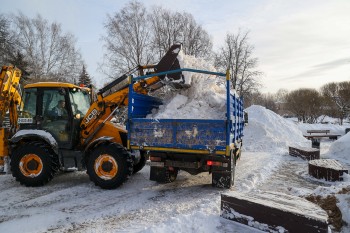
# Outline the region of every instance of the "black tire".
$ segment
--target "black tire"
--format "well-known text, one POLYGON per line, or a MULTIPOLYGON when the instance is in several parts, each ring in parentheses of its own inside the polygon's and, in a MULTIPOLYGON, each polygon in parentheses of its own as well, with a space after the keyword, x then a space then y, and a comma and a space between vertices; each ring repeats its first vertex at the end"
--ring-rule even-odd
POLYGON ((130 154, 125 150, 123 146, 113 143, 106 143, 96 147, 88 157, 87 166, 87 172, 91 180, 98 186, 104 189, 114 189, 118 187, 124 183, 129 177, 133 172, 133 162, 130 154))
POLYGON ((176 169, 172 170, 166 169, 165 178, 165 183, 170 183, 175 181, 177 177, 178 173, 178 170, 176 169))
POLYGON ((151 180, 155 181, 159 183, 170 183, 175 181, 177 177, 178 173, 178 169, 170 170, 166 167, 157 167, 151 166, 150 176, 150 180, 151 180))
POLYGON ((45 184, 50 181, 58 170, 58 161, 56 157, 47 144, 40 142, 32 142, 24 144, 18 147, 13 151, 12 151, 10 164, 13 177, 22 184, 30 187, 41 186, 45 184))
POLYGON ((143 168, 146 164, 146 158, 145 153, 144 151, 140 151, 140 159, 138 163, 134 164, 133 169, 133 174, 137 173, 138 172, 143 169, 143 168))

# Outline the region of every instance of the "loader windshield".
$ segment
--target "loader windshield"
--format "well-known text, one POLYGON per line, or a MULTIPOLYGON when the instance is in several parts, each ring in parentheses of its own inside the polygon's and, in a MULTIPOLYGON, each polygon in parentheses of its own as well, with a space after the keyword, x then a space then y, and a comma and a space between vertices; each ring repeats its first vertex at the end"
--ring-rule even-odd
POLYGON ((88 110, 90 106, 90 97, 88 92, 80 89, 73 88, 72 90, 71 88, 69 95, 72 106, 72 110, 73 114, 81 114, 81 116, 85 116, 85 115, 88 110))

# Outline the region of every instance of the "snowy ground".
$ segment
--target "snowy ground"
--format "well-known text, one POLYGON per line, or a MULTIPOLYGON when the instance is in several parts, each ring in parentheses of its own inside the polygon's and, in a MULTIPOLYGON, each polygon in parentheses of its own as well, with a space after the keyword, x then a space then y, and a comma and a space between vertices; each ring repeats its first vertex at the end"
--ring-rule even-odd
MULTIPOLYGON (((170 184, 159 184, 149 180, 149 165, 133 176, 122 186, 115 190, 103 190, 93 184, 84 172, 64 173, 60 174, 44 187, 30 188, 21 186, 11 175, 0 175, 0 232, 14 233, 21 232, 142 232, 150 233, 163 232, 191 232, 195 233, 218 232, 251 233, 261 231, 224 219, 220 217, 220 194, 232 190, 223 190, 211 187, 211 176, 205 173, 194 176, 180 171, 177 180, 170 184)), ((343 220, 350 225, 350 194, 335 194, 343 188, 350 188, 350 176, 346 175, 343 182, 328 182, 311 178, 307 173, 308 161, 288 156, 288 145, 311 146, 311 142, 302 137, 308 128, 327 129, 344 136, 345 128, 350 128, 350 125, 339 126, 332 124, 306 125, 287 120, 260 106, 252 106, 247 109, 249 113, 249 124, 244 131, 243 149, 242 156, 237 165, 234 191, 243 192, 253 192, 259 190, 275 191, 302 197, 311 194, 324 196, 330 194, 337 197, 339 207, 343 214, 343 220)), ((224 97, 225 89, 222 81, 218 81, 215 77, 194 75, 190 77, 185 73, 187 81, 191 80, 192 87, 177 93, 171 93, 167 106, 163 106, 159 112, 155 112, 149 117, 215 119, 225 117, 224 97)), ((339 159, 349 170, 350 133, 334 142, 327 139, 321 141, 321 157, 339 159)), ((180 54, 181 67, 214 70, 205 63, 180 54)), ((350 232, 350 226, 342 228, 343 233, 350 232)))
MULTIPOLYGON (((0 195, 2 199, 0 206, 0 232, 154 232, 259 232, 261 231, 224 219, 220 217, 220 194, 227 191, 211 187, 211 176, 205 173, 193 177, 185 172, 180 172, 177 180, 170 184, 159 184, 149 180, 149 168, 147 165, 142 171, 131 177, 127 183, 115 190, 103 190, 93 185, 89 180, 88 176, 83 172, 63 173, 54 178, 50 183, 43 187, 33 188, 24 187, 17 183, 11 175, 0 175, 0 195)), ((350 186, 350 179, 347 175, 344 182, 329 182, 317 180, 309 176, 307 172, 307 162, 301 159, 288 156, 287 145, 292 141, 298 144, 312 144, 299 135, 307 126, 293 123, 289 125, 287 121, 262 107, 254 106, 248 110, 251 114, 250 123, 245 130, 246 137, 245 149, 236 169, 236 185, 232 190, 243 192, 252 192, 258 190, 266 190, 280 192, 298 196, 303 196, 314 193, 324 195, 335 192, 341 188, 350 186), (275 137, 277 128, 283 123, 287 127, 279 130, 279 137, 275 137), (270 141, 271 145, 264 145, 270 141)), ((344 212, 342 218, 350 224, 349 203, 350 195, 338 195, 340 209, 344 212)), ((336 143, 325 139, 321 144, 321 157, 331 157, 332 145, 336 143)), ((345 135, 348 139, 342 144, 339 138, 337 148, 348 146, 350 135, 345 135)), ((345 226, 341 232, 349 232, 350 228, 345 226)))

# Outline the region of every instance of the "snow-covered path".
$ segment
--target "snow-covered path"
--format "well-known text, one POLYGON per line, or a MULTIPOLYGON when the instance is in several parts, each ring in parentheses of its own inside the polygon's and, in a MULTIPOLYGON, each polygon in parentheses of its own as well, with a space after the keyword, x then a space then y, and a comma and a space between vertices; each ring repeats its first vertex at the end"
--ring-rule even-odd
MULTIPOLYGON (((168 184, 159 184, 149 180, 149 165, 133 176, 122 186, 115 190, 103 190, 93 184, 84 172, 61 173, 45 186, 33 188, 21 186, 11 175, 0 175, 0 232, 12 233, 47 232, 143 232, 148 233, 177 232, 223 232, 246 233, 261 231, 224 219, 220 217, 220 193, 229 191, 211 187, 211 175, 205 173, 193 176, 181 170, 175 182, 168 184)), ((302 196, 313 193, 320 194, 335 193, 343 187, 350 187, 350 175, 346 176, 345 182, 329 182, 317 180, 309 176, 307 172, 307 162, 299 158, 295 158, 288 155, 288 144, 292 142, 310 145, 310 142, 304 139, 300 130, 296 130, 297 125, 288 123, 273 113, 255 106, 252 110, 260 114, 251 114, 250 125, 245 129, 244 150, 236 168, 235 186, 231 189, 241 192, 249 192, 257 190, 275 191, 298 196, 302 196)), ((321 157, 341 158, 345 162, 350 161, 344 151, 349 151, 349 134, 335 142, 327 140, 321 141, 321 157), (337 144, 336 148, 331 146, 337 144)), ((350 223, 350 195, 337 194, 344 221, 350 223)), ((350 227, 343 228, 343 232, 350 232, 350 227)))
MULTIPOLYGON (((223 190, 211 187, 211 176, 207 174, 192 176, 184 172, 180 173, 177 180, 170 184, 159 184, 148 180, 149 169, 147 165, 140 173, 135 175, 125 184, 121 188, 114 190, 102 190, 91 183, 84 172, 67 173, 58 175, 54 180, 44 187, 30 188, 21 186, 9 175, 0 176, 0 183, 2 187, 0 194, 3 200, 0 206, 0 232, 121 232, 163 232, 172 228, 174 232, 260 232, 242 225, 220 218, 220 195, 223 190)), ((250 164, 248 156, 240 161, 242 169, 250 164)), ((237 169, 237 184, 245 178, 242 172, 237 169)))
MULTIPOLYGON (((141 172, 130 178, 128 182, 118 189, 114 190, 103 190, 93 185, 84 172, 64 173, 57 176, 54 180, 44 187, 33 188, 23 187, 9 175, 0 176, 1 189, 0 194, 3 200, 0 206, 0 232, 238 232, 259 232, 261 231, 220 218, 220 194, 227 191, 211 187, 211 176, 205 173, 193 177, 185 172, 180 172, 177 180, 170 184, 159 184, 149 180, 149 169, 147 165, 141 172)), ((277 174, 285 167, 293 163, 298 166, 304 161, 292 158, 288 160, 282 155, 273 155, 266 153, 246 152, 238 164, 236 172, 236 186, 232 189, 243 192, 247 192, 256 189, 261 189, 281 191, 296 190, 302 188, 301 184, 294 185, 287 180, 288 186, 278 183, 284 181, 282 177, 292 177, 293 169, 285 170, 285 176, 278 178, 277 174), (264 164, 267 160, 271 163, 264 164), (281 190, 275 189, 281 186, 281 190)), ((309 188, 306 184, 305 189, 312 190, 315 186, 309 188)))

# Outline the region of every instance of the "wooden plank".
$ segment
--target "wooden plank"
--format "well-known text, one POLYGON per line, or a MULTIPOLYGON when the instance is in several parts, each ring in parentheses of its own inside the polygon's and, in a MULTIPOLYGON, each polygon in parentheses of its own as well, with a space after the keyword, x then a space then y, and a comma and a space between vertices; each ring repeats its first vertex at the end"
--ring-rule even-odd
POLYGON ((325 134, 323 135, 303 135, 305 138, 310 139, 317 138, 321 138, 328 137, 329 139, 333 139, 338 140, 336 139, 342 135, 336 134, 325 134))
POLYGON ((348 170, 342 165, 337 161, 333 159, 319 159, 317 160, 309 161, 309 174, 314 177, 318 179, 324 179, 327 181, 342 181, 344 177, 342 177, 344 173, 348 173, 348 170))
POLYGON ((326 134, 331 132, 329 131, 331 130, 307 130, 307 133, 311 134, 314 133, 326 133, 326 134))
POLYGON ((289 155, 296 157, 298 157, 302 158, 306 160, 310 160, 319 159, 320 157, 320 150, 316 148, 298 147, 289 147, 289 155))
POLYGON ((327 213, 318 206, 302 198, 274 192, 242 193, 232 191, 221 195, 221 216, 227 219, 235 221, 268 232, 279 232, 300 233, 304 232, 313 233, 328 233, 327 213))

